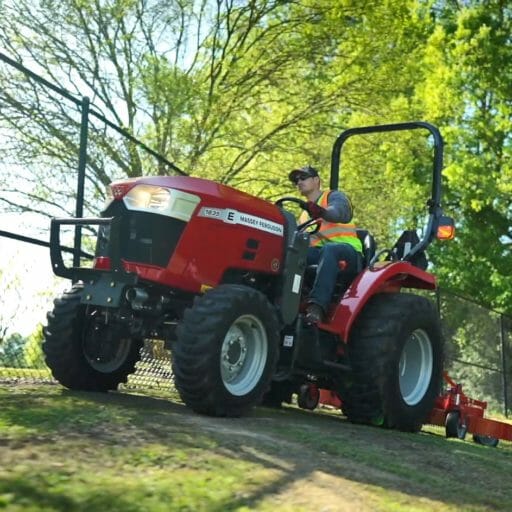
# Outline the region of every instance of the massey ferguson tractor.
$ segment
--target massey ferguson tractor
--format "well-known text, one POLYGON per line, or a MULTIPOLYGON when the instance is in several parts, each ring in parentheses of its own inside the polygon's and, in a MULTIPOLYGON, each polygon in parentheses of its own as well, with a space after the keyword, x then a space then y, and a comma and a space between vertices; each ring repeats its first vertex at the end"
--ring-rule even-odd
POLYGON ((318 218, 298 226, 289 206, 305 206, 304 201, 286 196, 274 204, 221 184, 192 177, 144 177, 112 182, 110 201, 99 218, 51 220, 51 260, 55 274, 73 280, 72 288, 54 301, 54 308, 48 315, 43 348, 49 368, 60 383, 73 390, 112 391, 134 371, 144 339, 161 339, 171 352, 174 383, 184 403, 198 413, 216 416, 239 416, 259 404, 279 405, 297 393, 299 406, 312 409, 318 402, 318 390, 327 390, 338 398, 343 412, 351 421, 417 432, 432 410, 442 382, 443 345, 437 306, 423 295, 403 291, 436 289, 436 279, 427 269, 426 249, 435 238, 451 238, 454 221, 443 216, 440 203, 443 141, 438 130, 428 123, 414 122, 349 129, 338 136, 332 151, 330 187, 337 189, 342 145, 352 135, 426 128, 433 139, 433 176, 427 223, 419 239, 415 228, 401 234, 394 246, 376 253, 373 238, 366 230, 358 231, 365 250, 356 267, 340 272, 339 283, 324 322, 311 325, 304 320, 305 300, 316 271, 305 264, 310 232, 318 228, 318 218), (99 226, 95 257, 91 268, 66 266, 63 259, 60 238, 61 225, 99 226))

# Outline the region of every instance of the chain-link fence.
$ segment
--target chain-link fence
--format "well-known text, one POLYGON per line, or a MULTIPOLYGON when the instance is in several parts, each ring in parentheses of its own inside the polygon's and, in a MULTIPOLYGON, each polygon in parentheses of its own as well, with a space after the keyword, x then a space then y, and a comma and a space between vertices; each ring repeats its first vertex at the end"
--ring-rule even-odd
MULTIPOLYGON (((0 347, 0 384, 33 384, 56 383, 44 361, 44 356, 42 352, 42 344, 40 339, 16 337, 8 338, 7 343, 0 347)), ((145 340, 140 352, 140 359, 136 366, 136 370, 121 387, 145 390, 151 389, 162 390, 170 390, 173 386, 170 351, 164 348, 162 340, 149 340, 145 340)))
POLYGON ((446 370, 458 382, 463 384, 464 391, 468 396, 487 401, 490 409, 506 414, 510 411, 510 397, 512 397, 512 318, 485 307, 455 293, 443 291, 439 295, 440 309, 446 342, 446 370))

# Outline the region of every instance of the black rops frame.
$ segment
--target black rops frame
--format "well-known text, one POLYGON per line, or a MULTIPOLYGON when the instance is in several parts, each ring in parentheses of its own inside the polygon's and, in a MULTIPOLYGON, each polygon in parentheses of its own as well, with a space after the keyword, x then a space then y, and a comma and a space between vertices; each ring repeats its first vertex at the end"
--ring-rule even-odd
POLYGON ((443 164, 443 155, 444 143, 441 135, 438 129, 430 123, 418 121, 361 127, 350 128, 342 132, 337 138, 333 146, 331 160, 330 189, 338 189, 342 147, 348 138, 354 135, 358 135, 387 132, 420 129, 427 129, 433 137, 434 144, 433 175, 431 196, 427 203, 429 210, 429 218, 423 239, 415 246, 411 250, 404 259, 409 260, 416 254, 426 248, 435 236, 439 220, 442 215, 442 211, 440 202, 441 194, 441 180, 443 164))

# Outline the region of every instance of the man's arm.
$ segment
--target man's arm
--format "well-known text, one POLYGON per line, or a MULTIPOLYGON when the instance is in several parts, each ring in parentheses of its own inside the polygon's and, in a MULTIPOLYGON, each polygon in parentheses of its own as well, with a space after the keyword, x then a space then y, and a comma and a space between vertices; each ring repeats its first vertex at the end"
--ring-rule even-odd
POLYGON ((322 217, 329 222, 340 223, 347 223, 351 221, 353 215, 351 203, 347 196, 341 192, 336 190, 330 192, 328 199, 328 205, 322 217))

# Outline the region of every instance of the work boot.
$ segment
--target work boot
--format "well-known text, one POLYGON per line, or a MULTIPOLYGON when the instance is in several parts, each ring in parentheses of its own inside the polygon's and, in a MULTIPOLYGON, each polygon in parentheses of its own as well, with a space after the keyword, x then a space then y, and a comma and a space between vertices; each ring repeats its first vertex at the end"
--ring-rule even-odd
POLYGON ((306 320, 308 323, 315 324, 323 322, 324 314, 323 308, 319 304, 313 303, 309 303, 306 309, 306 320))

